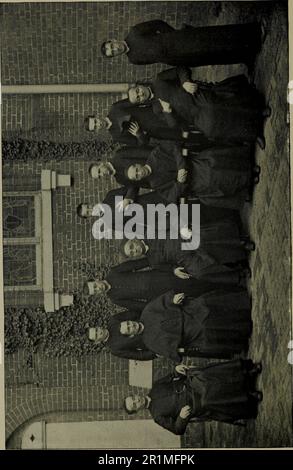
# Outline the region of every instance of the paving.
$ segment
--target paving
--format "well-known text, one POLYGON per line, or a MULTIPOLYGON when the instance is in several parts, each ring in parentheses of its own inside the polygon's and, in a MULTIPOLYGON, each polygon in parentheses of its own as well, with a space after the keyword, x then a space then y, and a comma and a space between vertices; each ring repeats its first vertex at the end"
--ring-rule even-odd
POLYGON ((262 390, 264 395, 263 401, 260 405, 257 419, 248 423, 246 427, 233 426, 215 422, 206 424, 204 446, 209 447, 277 447, 292 446, 292 366, 288 362, 288 344, 291 338, 292 322, 290 307, 291 285, 290 182, 288 109, 287 101, 288 65, 287 13, 285 5, 279 4, 264 16, 267 30, 267 35, 261 51, 257 58, 254 71, 254 84, 264 93, 267 102, 272 109, 272 115, 265 123, 264 132, 266 143, 265 151, 256 147, 256 162, 261 168, 260 182, 255 189, 252 203, 246 205, 243 211, 243 218, 248 224, 250 234, 256 245, 256 250, 252 253, 250 261, 252 276, 249 286, 253 301, 252 313, 254 326, 248 356, 263 363, 263 371, 258 381, 258 388, 262 390))

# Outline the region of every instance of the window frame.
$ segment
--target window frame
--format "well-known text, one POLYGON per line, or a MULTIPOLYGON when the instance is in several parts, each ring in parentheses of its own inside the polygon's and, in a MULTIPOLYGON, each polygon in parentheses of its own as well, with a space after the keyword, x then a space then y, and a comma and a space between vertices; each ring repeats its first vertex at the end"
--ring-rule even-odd
POLYGON ((28 245, 34 245, 36 249, 36 284, 14 286, 4 285, 4 291, 43 291, 43 259, 42 252, 43 248, 42 233, 42 195, 41 191, 5 191, 3 194, 3 201, 5 197, 21 197, 30 196, 34 197, 35 223, 35 237, 24 237, 8 238, 3 236, 3 246, 28 245))

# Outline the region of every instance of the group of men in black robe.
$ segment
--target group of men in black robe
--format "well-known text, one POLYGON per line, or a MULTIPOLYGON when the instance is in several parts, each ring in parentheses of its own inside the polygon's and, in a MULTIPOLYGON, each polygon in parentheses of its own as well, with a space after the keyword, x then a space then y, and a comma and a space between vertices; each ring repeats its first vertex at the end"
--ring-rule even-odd
POLYGON ((256 390, 256 380, 262 366, 234 356, 247 351, 252 328, 251 301, 247 291, 246 280, 251 275, 248 260, 248 253, 256 247, 243 230, 239 213, 244 201, 250 201, 253 185, 259 182, 260 167, 254 165, 254 147, 256 143, 264 150, 263 121, 271 112, 263 97, 243 74, 217 83, 206 83, 193 80, 190 67, 215 64, 244 63, 251 69, 265 34, 262 25, 257 23, 196 28, 186 25, 178 31, 160 19, 135 25, 123 41, 109 40, 102 44, 102 53, 109 58, 125 53, 132 64, 164 63, 175 67, 159 73, 151 83, 130 87, 127 99, 114 103, 106 117, 89 116, 84 120, 87 131, 109 130, 113 141, 122 144, 111 160, 93 164, 89 170, 94 179, 113 176, 121 186, 109 192, 95 208, 84 202, 76 208, 80 217, 102 217, 109 206, 112 211, 109 231, 120 231, 115 225, 117 211, 121 213, 125 239, 121 243, 122 264, 112 267, 105 279, 89 279, 84 286, 85 295, 107 295, 113 303, 126 309, 110 318, 107 328, 93 327, 89 329, 89 338, 97 343, 105 343, 116 356, 143 361, 166 357, 177 363, 173 373, 155 382, 150 393, 144 397, 137 395, 125 397, 125 407, 128 414, 147 407, 156 422, 176 434, 183 434, 189 421, 217 420, 240 425, 243 420, 257 417, 257 405, 263 394, 256 390), (179 227, 176 240, 171 235, 172 218, 167 220, 165 237, 148 238, 148 221, 141 221, 143 237, 132 239, 126 228, 132 214, 133 203, 138 204, 145 212, 150 204, 179 204, 182 199, 189 204, 200 203, 200 245, 187 250, 182 249, 182 242, 190 239, 192 228, 190 221, 179 227), (224 362, 212 363, 205 367, 188 367, 181 362, 185 356, 228 359, 224 362))

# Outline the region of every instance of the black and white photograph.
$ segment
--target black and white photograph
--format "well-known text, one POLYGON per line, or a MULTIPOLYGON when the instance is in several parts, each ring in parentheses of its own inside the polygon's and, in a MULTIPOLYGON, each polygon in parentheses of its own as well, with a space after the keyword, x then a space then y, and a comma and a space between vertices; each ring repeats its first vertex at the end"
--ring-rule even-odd
POLYGON ((3 436, 6 450, 193 449, 263 449, 293 447, 292 418, 292 374, 293 358, 292 319, 290 105, 293 101, 293 85, 289 73, 289 22, 288 1, 148 1, 0 2, 2 197, 3 312, 0 362, 4 396, 3 436))

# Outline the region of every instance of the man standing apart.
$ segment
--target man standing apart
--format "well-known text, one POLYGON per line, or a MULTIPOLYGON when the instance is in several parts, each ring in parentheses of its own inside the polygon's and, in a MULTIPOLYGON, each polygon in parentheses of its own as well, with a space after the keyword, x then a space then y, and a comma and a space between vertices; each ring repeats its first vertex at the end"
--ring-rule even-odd
POLYGON ((101 53, 107 57, 114 57, 126 53, 130 63, 140 65, 146 64, 161 63, 169 65, 186 65, 192 67, 219 64, 244 63, 251 66, 261 45, 262 29, 261 24, 253 23, 214 26, 196 27, 186 25, 178 31, 162 20, 151 20, 133 26, 124 40, 108 40, 101 45, 101 53))
POLYGON ((232 424, 240 424, 239 420, 256 418, 258 402, 262 400, 262 392, 254 390, 257 376, 261 371, 261 364, 255 364, 250 360, 237 360, 211 364, 206 367, 196 368, 190 368, 182 364, 176 366, 175 372, 164 377, 155 382, 150 392, 145 396, 133 395, 125 398, 124 403, 126 411, 130 414, 137 412, 141 409, 149 409, 155 422, 175 434, 180 435, 184 434, 189 421, 209 421, 214 420, 232 424))

